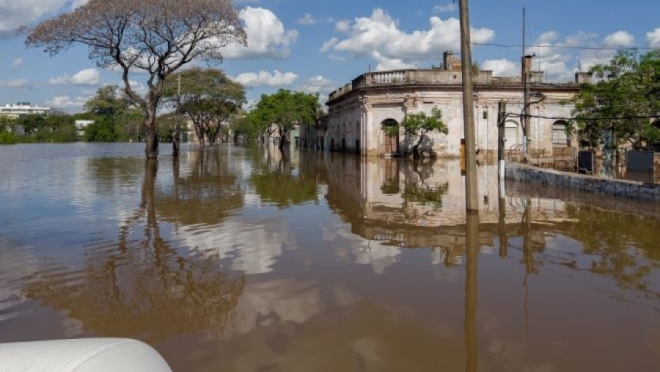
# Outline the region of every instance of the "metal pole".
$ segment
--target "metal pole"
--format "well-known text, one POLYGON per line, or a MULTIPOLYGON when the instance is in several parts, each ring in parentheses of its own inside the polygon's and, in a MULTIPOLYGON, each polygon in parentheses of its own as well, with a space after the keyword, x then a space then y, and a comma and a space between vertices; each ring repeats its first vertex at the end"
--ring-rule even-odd
POLYGON ((477 177, 476 168, 476 160, 475 137, 473 96, 472 77, 472 68, 470 38, 470 30, 468 8, 468 0, 460 0, 460 17, 462 68, 463 108, 465 151, 466 177, 465 183, 466 193, 466 210, 478 213, 477 177))
POLYGON ((505 169, 504 151, 505 141, 505 130, 506 108, 506 102, 501 100, 498 104, 498 116, 497 120, 498 134, 498 175, 500 180, 503 180, 505 175, 504 173, 505 169))

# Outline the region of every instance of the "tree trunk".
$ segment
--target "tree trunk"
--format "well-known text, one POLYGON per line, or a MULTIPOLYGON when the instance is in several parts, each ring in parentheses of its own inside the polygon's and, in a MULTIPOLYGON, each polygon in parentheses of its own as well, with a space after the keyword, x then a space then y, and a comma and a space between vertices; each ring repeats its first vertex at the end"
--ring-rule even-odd
POLYGON ((173 142, 173 157, 178 157, 180 148, 180 124, 177 120, 175 127, 173 142))
POLYGON ((284 146, 288 141, 288 136, 287 131, 286 131, 280 127, 279 128, 279 132, 280 138, 278 146, 278 147, 281 151, 284 147, 284 146))
POLYGON ((153 119, 145 121, 145 141, 146 145, 145 152, 147 159, 157 159, 159 151, 159 146, 156 128, 153 119))
POLYGON ((420 157, 419 150, 419 146, 420 146, 425 134, 421 134, 418 141, 417 142, 413 147, 413 158, 415 159, 419 159, 420 157))

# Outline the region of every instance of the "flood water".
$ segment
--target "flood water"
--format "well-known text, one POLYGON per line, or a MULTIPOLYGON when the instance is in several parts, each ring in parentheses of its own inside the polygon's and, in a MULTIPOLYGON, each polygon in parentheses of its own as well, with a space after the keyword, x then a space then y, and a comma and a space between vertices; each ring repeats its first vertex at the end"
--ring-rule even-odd
POLYGON ((479 166, 479 222, 466 217, 460 161, 415 162, 383 159, 368 161, 351 155, 296 152, 283 156, 278 150, 225 145, 203 151, 185 146, 180 160, 174 162, 164 144, 158 162, 145 162, 142 144, 0 145, 0 342, 89 337, 132 337, 154 345, 175 371, 650 371, 660 367, 660 206, 511 183, 501 196, 494 165, 479 166))

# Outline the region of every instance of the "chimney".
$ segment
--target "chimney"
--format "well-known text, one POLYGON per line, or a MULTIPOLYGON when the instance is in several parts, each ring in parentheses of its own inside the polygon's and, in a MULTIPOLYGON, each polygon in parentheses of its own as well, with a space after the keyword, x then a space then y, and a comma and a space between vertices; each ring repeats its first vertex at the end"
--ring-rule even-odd
POLYGON ((450 70, 452 69, 453 59, 453 52, 451 51, 445 51, 443 54, 443 66, 444 70, 450 70))
POLYGON ((532 56, 530 55, 525 55, 524 58, 524 72, 525 72, 529 74, 531 72, 532 64, 532 56))
POLYGON ((575 75, 575 83, 577 84, 581 84, 590 83, 591 81, 591 73, 587 72, 576 72, 575 75))

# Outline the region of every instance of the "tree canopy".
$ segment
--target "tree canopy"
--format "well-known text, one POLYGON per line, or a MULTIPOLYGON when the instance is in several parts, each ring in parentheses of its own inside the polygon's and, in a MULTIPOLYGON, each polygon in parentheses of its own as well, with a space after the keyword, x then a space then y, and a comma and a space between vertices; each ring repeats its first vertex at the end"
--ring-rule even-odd
POLYGON ((249 114, 249 119, 259 128, 261 132, 269 134, 274 127, 279 131, 280 137, 280 146, 289 142, 288 133, 296 125, 313 124, 320 106, 317 95, 302 92, 280 89, 276 93, 269 95, 262 95, 254 108, 249 114))
POLYGON ((112 142, 121 140, 138 139, 138 133, 137 128, 139 124, 141 116, 140 111, 136 106, 132 100, 120 91, 118 86, 114 85, 106 85, 97 89, 96 94, 86 101, 83 107, 89 118, 95 122, 85 127, 85 140, 89 142, 112 142))
POLYGON ((189 116, 193 124, 200 145, 204 146, 207 142, 211 144, 215 143, 222 127, 227 126, 230 118, 240 112, 242 105, 245 101, 245 90, 243 86, 227 77, 223 71, 218 69, 204 69, 196 67, 175 73, 165 83, 163 93, 167 100, 177 102, 177 111, 189 116))
MULTIPOLYGON (((416 141, 413 145, 412 151, 414 157, 419 157, 419 148, 426 134, 434 131, 446 134, 448 133, 448 128, 442 120, 442 113, 440 109, 436 107, 434 107, 430 116, 423 112, 408 114, 400 124, 403 129, 406 136, 410 138, 411 141, 416 141)), ((382 128, 388 136, 398 136, 400 130, 399 126, 393 126, 384 124, 382 128)))
POLYGON ((575 121, 568 126, 569 131, 577 129, 579 139, 583 145, 594 147, 605 144, 604 138, 613 136, 614 140, 611 144, 614 148, 625 143, 637 149, 648 149, 660 140, 660 127, 657 123, 660 112, 660 51, 652 51, 642 55, 636 51, 624 50, 618 52, 608 63, 595 65, 589 71, 596 82, 583 84, 580 90, 571 101, 576 105, 573 113, 575 121))
POLYGON ((87 45, 90 59, 95 60, 99 67, 118 69, 121 73, 126 95, 138 105, 143 112, 146 144, 145 154, 150 159, 158 156, 158 142, 156 136, 156 110, 162 95, 164 81, 180 67, 196 59, 201 59, 210 62, 222 61, 221 47, 236 42, 246 46, 246 36, 231 0, 91 0, 69 13, 64 13, 45 20, 33 28, 22 28, 27 33, 26 46, 42 48, 53 56, 75 45, 87 45), (146 73, 147 92, 142 96, 136 92, 128 74, 137 70, 146 73))

